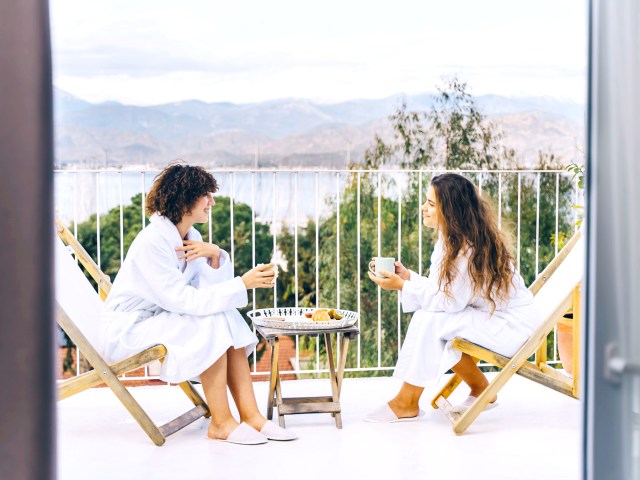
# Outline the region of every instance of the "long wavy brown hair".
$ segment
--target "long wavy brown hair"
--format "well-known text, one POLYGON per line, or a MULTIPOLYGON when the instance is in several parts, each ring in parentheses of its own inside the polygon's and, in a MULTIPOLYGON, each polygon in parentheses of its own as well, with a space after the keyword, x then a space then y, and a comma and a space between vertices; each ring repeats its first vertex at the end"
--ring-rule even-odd
POLYGON ((201 166, 192 166, 176 161, 164 168, 156 178, 146 198, 146 211, 149 216, 156 212, 172 221, 176 225, 181 221, 184 214, 189 212, 196 200, 210 192, 215 193, 218 189, 218 184, 214 177, 201 166))
POLYGON ((480 197, 479 191, 473 183, 459 174, 445 173, 433 177, 430 184, 434 190, 439 218, 439 228, 444 244, 444 255, 439 274, 439 287, 447 295, 451 295, 450 290, 451 284, 456 274, 455 262, 459 255, 469 255, 468 273, 472 281, 474 294, 480 295, 491 304, 491 314, 495 311, 497 305, 508 299, 514 274, 514 260, 509 247, 509 241, 499 229, 495 215, 489 203, 480 197))

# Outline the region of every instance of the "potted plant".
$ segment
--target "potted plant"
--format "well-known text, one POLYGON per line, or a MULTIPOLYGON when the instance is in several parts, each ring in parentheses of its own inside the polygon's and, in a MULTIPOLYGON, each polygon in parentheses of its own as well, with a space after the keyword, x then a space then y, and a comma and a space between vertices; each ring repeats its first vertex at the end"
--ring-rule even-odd
MULTIPOLYGON (((573 376, 573 339, 574 335, 573 320, 573 309, 564 314, 563 319, 557 324, 557 341, 558 355, 565 371, 569 376, 573 376)), ((579 164, 573 162, 566 167, 566 170, 573 173, 573 180, 577 179, 577 185, 581 192, 584 188, 585 165, 579 164)), ((584 206, 580 205, 574 205, 572 206, 580 212, 576 221, 576 226, 580 229, 583 218, 584 206)))
POLYGON ((567 375, 571 377, 573 376, 573 339, 574 335, 573 326, 573 312, 568 312, 564 314, 562 319, 558 322, 556 331, 557 337, 557 344, 558 354, 564 370, 567 375))

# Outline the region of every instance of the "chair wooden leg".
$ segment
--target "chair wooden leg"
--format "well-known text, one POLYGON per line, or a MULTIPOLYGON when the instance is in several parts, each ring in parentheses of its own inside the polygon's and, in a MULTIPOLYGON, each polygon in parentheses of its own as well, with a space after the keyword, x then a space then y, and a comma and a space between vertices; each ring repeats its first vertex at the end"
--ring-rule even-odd
POLYGON ((121 402, 151 439, 158 446, 163 445, 166 439, 164 435, 120 381, 111 369, 89 342, 84 335, 72 321, 64 317, 58 319, 60 325, 76 345, 78 349, 83 352, 89 362, 99 374, 103 382, 108 385, 121 402))
POLYGON ((191 382, 187 381, 179 384, 180 387, 183 391, 196 407, 202 406, 206 411, 205 418, 210 418, 210 412, 208 406, 205 401, 200 395, 191 382))
MULTIPOLYGON (((439 407, 437 404, 441 396, 446 400, 451 394, 460 384, 462 380, 459 376, 454 373, 447 383, 443 386, 441 390, 433 397, 431 404, 434 409, 438 409, 439 407)), ((476 364, 480 361, 478 358, 472 356, 472 358, 476 364)))
POLYGON ((442 397, 447 399, 450 395, 459 385, 462 381, 458 375, 454 374, 449 380, 442 388, 433 398, 431 402, 431 406, 435 409, 439 408, 437 404, 439 398, 442 397))
POLYGON ((102 372, 104 381, 110 388, 140 426, 154 443, 159 446, 163 445, 166 439, 164 435, 125 387, 111 371, 107 370, 102 372))
POLYGON ((474 402, 468 410, 464 412, 454 424, 453 430, 457 435, 461 435, 467 429, 497 394, 510 378, 514 376, 526 361, 529 356, 528 353, 533 350, 533 346, 529 348, 523 347, 502 369, 490 383, 484 391, 474 402))
POLYGON ((480 396, 476 400, 467 411, 462 414, 454 424, 453 429, 454 433, 461 436, 466 430, 480 414, 512 376, 515 375, 517 368, 512 368, 508 365, 499 373, 480 396))

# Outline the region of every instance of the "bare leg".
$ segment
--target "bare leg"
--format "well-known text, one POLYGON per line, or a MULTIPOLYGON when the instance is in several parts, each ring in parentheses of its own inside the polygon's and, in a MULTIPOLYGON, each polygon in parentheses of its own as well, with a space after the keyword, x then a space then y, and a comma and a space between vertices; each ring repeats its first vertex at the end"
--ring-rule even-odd
POLYGON ((267 420, 260 412, 257 405, 248 363, 244 348, 236 349, 232 347, 227 351, 227 381, 231 392, 239 412, 241 421, 245 422, 257 430, 260 431, 267 420))
POLYGON ((425 388, 417 386, 404 382, 403 383, 399 392, 388 404, 398 418, 414 417, 418 415, 419 411, 419 400, 425 388))
MULTIPOLYGON (((452 369, 471 389, 470 396, 478 397, 488 386, 490 384, 475 362, 469 355, 463 353, 461 359, 452 369)), ((496 401, 498 397, 494 397, 491 401, 491 403, 496 401)))
POLYGON ((209 438, 225 439, 239 424, 233 417, 228 404, 227 387, 227 368, 228 360, 226 352, 211 366, 200 375, 200 378, 207 403, 210 409, 211 415, 211 420, 208 429, 208 434, 209 438))

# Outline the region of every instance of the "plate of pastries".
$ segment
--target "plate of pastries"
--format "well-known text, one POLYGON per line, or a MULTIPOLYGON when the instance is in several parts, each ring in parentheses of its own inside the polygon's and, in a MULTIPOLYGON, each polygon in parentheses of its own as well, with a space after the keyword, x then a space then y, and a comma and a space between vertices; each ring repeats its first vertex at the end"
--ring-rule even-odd
POLYGON ((275 308, 257 309, 249 311, 247 314, 254 324, 269 328, 302 329, 329 329, 342 328, 354 325, 359 320, 359 313, 353 311, 336 308, 285 307, 275 308))

